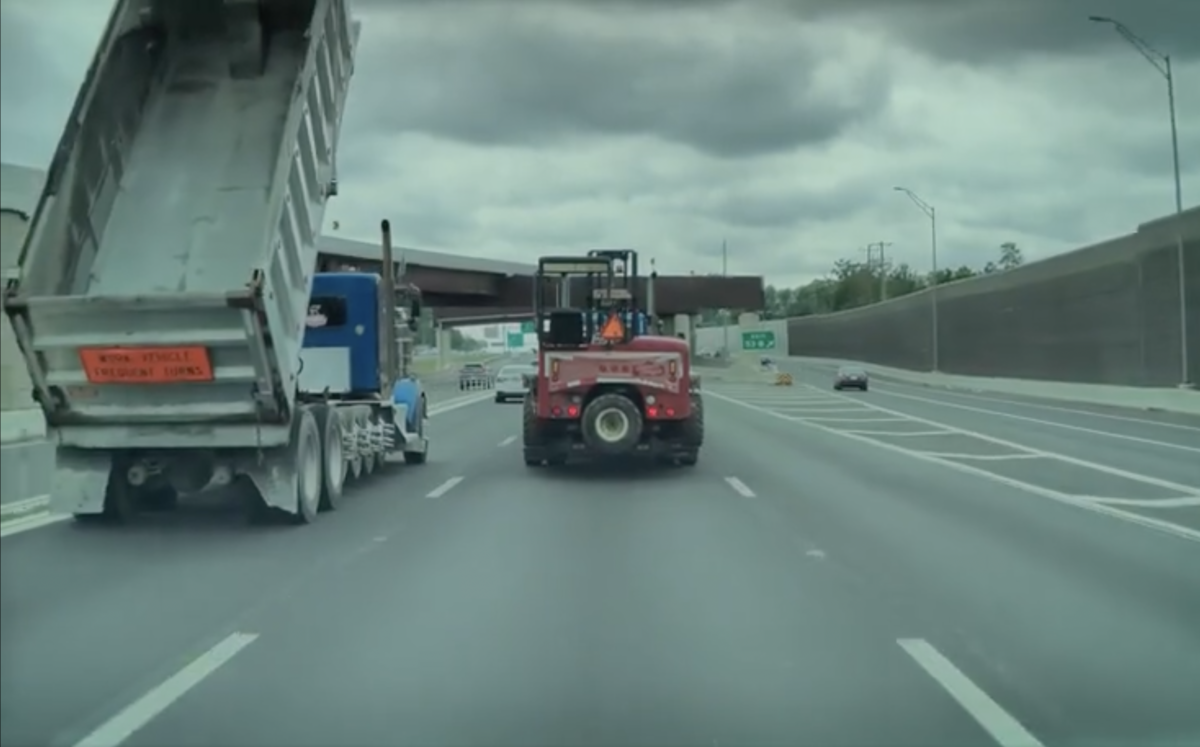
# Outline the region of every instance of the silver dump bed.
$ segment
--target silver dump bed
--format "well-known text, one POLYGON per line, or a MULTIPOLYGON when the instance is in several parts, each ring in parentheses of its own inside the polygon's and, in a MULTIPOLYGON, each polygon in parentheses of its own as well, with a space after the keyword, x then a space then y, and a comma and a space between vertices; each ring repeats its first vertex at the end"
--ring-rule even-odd
POLYGON ((335 192, 335 147, 352 71, 358 29, 341 0, 118 0, 61 140, 14 275, 8 278, 5 301, 37 395, 62 444, 95 446, 137 433, 154 444, 170 446, 173 434, 238 430, 237 424, 286 424, 294 401, 304 323, 326 200, 335 192))

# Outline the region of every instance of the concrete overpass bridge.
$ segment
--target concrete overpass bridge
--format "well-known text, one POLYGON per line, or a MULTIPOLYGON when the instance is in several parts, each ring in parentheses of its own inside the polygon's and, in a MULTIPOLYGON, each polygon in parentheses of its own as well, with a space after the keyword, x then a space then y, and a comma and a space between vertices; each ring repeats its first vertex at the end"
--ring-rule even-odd
MULTIPOLYGON (((532 315, 535 265, 484 259, 406 248, 404 252, 409 280, 421 289, 427 305, 434 308, 437 318, 445 323, 481 323, 525 319, 532 315)), ((759 276, 712 277, 708 276, 660 276, 655 283, 655 311, 659 316, 692 315, 704 308, 726 308, 757 311, 764 307, 764 282, 759 276)), ((321 240, 322 270, 345 268, 375 270, 379 268, 381 252, 379 245, 325 235, 321 240)), ((546 292, 552 294, 557 291, 557 281, 546 280, 546 292)), ((639 298, 645 298, 645 278, 638 291, 639 298)), ((583 292, 582 285, 578 291, 572 289, 572 298, 583 292)))

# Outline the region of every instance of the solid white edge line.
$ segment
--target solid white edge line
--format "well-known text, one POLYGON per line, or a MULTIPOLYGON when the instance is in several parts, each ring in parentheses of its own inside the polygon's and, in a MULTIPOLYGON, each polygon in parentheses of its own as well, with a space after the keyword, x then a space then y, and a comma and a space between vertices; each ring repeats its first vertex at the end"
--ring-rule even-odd
POLYGON ((1002 747, 1044 747, 1043 743, 1032 734, 1018 721, 925 639, 898 639, 898 645, 935 681, 1002 747))
MULTIPOLYGON (((0 515, 30 512, 30 515, 7 520, 0 524, 0 538, 18 534, 71 519, 70 515, 45 513, 49 503, 50 495, 41 495, 8 504, 0 504, 0 515), (12 507, 24 504, 20 509, 12 507)), ((441 406, 435 405, 431 407, 428 413, 429 418, 488 400, 492 396, 489 391, 477 394, 453 399, 441 406)))
POLYGON ((48 504, 50 497, 48 494, 43 494, 7 503, 0 503, 0 516, 6 516, 14 514, 20 514, 43 509, 48 504))
POLYGON ((450 478, 439 486, 428 493, 425 497, 429 499, 436 499, 443 496, 459 484, 465 479, 463 476, 456 476, 450 478))
POLYGON ((235 632, 224 639, 81 739, 74 747, 118 747, 191 690, 229 661, 258 638, 258 634, 235 632))
POLYGON ((6 520, 0 526, 0 538, 18 534, 53 524, 69 520, 72 516, 65 514, 50 514, 43 510, 28 516, 6 520))
POLYGON ((756 496, 753 490, 742 481, 739 478, 730 476, 725 478, 725 481, 738 493, 744 497, 749 498, 755 498, 756 496))

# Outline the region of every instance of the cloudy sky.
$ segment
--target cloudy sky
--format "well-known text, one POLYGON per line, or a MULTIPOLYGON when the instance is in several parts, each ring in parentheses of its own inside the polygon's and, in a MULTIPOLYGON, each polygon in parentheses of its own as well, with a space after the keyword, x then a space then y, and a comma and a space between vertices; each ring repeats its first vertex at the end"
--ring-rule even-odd
MULTIPOLYGON (((1004 241, 1017 241, 1032 259, 1121 233, 1174 209, 1165 82, 1112 28, 1087 22, 1089 14, 1114 15, 1175 60, 1185 205, 1200 202, 1200 6, 1196 0, 813 0, 729 2, 718 0, 359 0, 355 7, 364 28, 339 154, 342 194, 329 209, 343 236, 371 238, 380 217, 389 217, 409 246, 511 260, 602 246, 634 246, 670 273, 721 271, 721 240, 729 241, 729 270, 792 286, 823 274, 838 257, 862 257, 867 243, 888 240, 892 257, 924 269, 928 263, 928 221, 893 185, 905 185, 938 208, 943 264, 983 264, 1004 241)), ((7 163, 46 164, 108 11, 100 0, 2 0, 2 157, 7 163)))

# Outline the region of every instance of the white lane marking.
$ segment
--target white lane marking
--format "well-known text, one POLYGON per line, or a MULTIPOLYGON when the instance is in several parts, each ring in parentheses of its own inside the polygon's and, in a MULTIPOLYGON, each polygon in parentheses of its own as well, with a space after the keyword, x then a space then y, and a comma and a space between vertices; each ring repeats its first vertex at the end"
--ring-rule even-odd
POLYGON ((792 419, 817 422, 834 423, 875 423, 898 422, 907 422, 910 418, 902 417, 862 418, 809 417, 807 416, 789 415, 792 419))
POLYGON ((442 497, 465 479, 463 476, 457 476, 449 479, 427 494, 425 498, 434 499, 442 497))
POLYGON ((901 437, 924 437, 948 435, 956 435, 952 431, 942 430, 915 431, 907 432, 872 431, 853 429, 846 429, 846 432, 854 433, 859 435, 868 436, 901 437))
POLYGON ((1088 496, 1087 500, 1110 505, 1123 505, 1134 506, 1151 509, 1158 508, 1175 508, 1200 507, 1200 494, 1192 496, 1185 496, 1162 499, 1136 499, 1109 497, 1088 496))
MULTIPOLYGON (((1058 405, 1031 402, 987 396, 954 389, 938 388, 939 393, 954 396, 1001 404, 1040 409, 1141 424, 1188 431, 1200 432, 1200 427, 1159 421, 1136 417, 1091 411, 1058 405)), ((895 381, 888 381, 886 387, 899 386, 909 387, 923 391, 928 391, 927 387, 895 381)))
POLYGON ((1102 464, 1058 453, 1035 448, 1004 439, 912 415, 907 414, 871 403, 868 407, 891 416, 897 416, 932 427, 943 428, 961 435, 987 442, 1016 451, 1030 453, 1119 477, 1131 481, 1163 488, 1175 492, 1188 494, 1200 492, 1200 487, 1187 485, 1102 464))
POLYGON ((1037 454, 1023 453, 988 455, 983 454, 949 453, 933 452, 923 452, 928 455, 944 459, 973 460, 986 461, 1002 461, 1028 459, 1044 459, 1047 457, 1037 454))
POLYGON ((0 516, 5 516, 15 514, 20 514, 42 509, 48 504, 50 496, 47 494, 43 494, 12 502, 0 504, 0 516))
POLYGON ((449 400, 444 403, 431 405, 427 414, 430 418, 444 413, 449 412, 492 399, 493 395, 489 392, 483 392, 481 393, 468 395, 449 400))
POLYGON ((925 639, 899 639, 898 645, 934 680, 1002 747, 1043 747, 1043 743, 1032 734, 1018 721, 925 639))
POLYGON ((1187 540, 1200 543, 1200 531, 1189 527, 1117 508, 1001 475, 961 462, 941 458, 894 444, 857 435, 853 433, 809 421, 797 420, 758 406, 747 404, 728 396, 709 391, 708 395, 751 410, 791 423, 795 423, 919 460, 943 466, 967 474, 979 477, 1058 502, 1149 528, 1187 540))
POLYGON ((732 477, 726 477, 725 480, 733 489, 745 498, 754 498, 757 496, 752 489, 748 487, 745 483, 738 478, 730 476, 732 477))
POLYGON ((53 524, 69 520, 71 516, 63 514, 51 514, 43 512, 38 512, 29 516, 7 520, 0 524, 0 538, 22 533, 53 524))
POLYGON ((791 413, 801 413, 814 415, 831 414, 853 412, 867 412, 869 411, 861 406, 844 407, 824 405, 809 407, 805 406, 801 407, 794 405, 780 405, 777 409, 791 413))
MULTIPOLYGON (((0 504, 0 515, 8 515, 10 511, 9 506, 25 503, 31 503, 30 511, 38 510, 38 513, 27 517, 11 519, 0 524, 0 538, 18 534, 65 521, 71 518, 69 515, 44 513, 49 509, 50 495, 44 495, 18 501, 11 504, 0 504), (32 506, 39 501, 40 505, 32 506)), ((428 412, 429 418, 488 400, 493 396, 489 393, 484 392, 450 400, 442 405, 433 405, 428 412)))
POLYGON ((76 743, 75 747, 117 747, 163 712, 258 638, 258 634, 240 633, 230 635, 166 680, 151 690, 76 743))
POLYGON ((511 444, 516 440, 517 436, 515 435, 511 435, 499 442, 498 447, 503 447, 507 446, 511 444))
POLYGON ((1200 454, 1200 446, 1191 446, 1130 435, 1069 424, 984 408, 976 407, 929 398, 894 392, 885 389, 880 392, 891 397, 908 399, 933 404, 938 406, 978 413, 1084 433, 1166 448, 1176 449, 1200 454))

